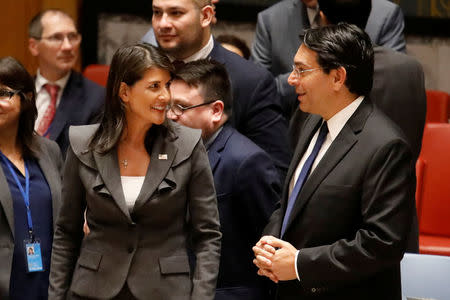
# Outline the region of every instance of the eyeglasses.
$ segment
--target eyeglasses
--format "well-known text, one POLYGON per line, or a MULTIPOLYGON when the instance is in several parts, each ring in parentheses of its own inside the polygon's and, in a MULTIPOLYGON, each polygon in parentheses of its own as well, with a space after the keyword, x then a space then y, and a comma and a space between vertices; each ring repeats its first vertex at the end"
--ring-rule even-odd
POLYGON ((318 68, 304 69, 300 69, 298 68, 294 65, 292 65, 292 74, 297 77, 299 78, 304 76, 306 72, 309 72, 321 69, 324 69, 320 67, 318 68))
POLYGON ((179 104, 177 104, 171 105, 170 109, 169 110, 177 116, 181 116, 184 112, 184 111, 195 108, 210 104, 220 100, 212 100, 201 104, 185 107, 179 104))
POLYGON ((15 95, 19 93, 20 91, 13 90, 1 89, 0 90, 0 99, 5 99, 9 100, 15 95))
POLYGON ((45 40, 52 45, 60 47, 64 42, 66 38, 68 38, 67 39, 71 45, 76 45, 80 43, 81 41, 81 37, 80 33, 72 32, 67 34, 57 33, 53 35, 46 37, 35 37, 35 39, 40 40, 45 40))

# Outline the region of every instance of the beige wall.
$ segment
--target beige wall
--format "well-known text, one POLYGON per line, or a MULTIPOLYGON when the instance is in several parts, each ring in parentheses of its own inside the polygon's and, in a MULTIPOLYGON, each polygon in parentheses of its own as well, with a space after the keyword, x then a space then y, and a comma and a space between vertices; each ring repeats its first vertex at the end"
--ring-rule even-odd
POLYGON ((29 54, 27 46, 28 42, 27 26, 32 17, 42 10, 50 8, 58 8, 64 10, 76 20, 78 19, 79 11, 81 0, 2 0, 0 11, 0 57, 8 56, 12 56, 21 61, 30 73, 34 74, 37 67, 36 59, 29 54))

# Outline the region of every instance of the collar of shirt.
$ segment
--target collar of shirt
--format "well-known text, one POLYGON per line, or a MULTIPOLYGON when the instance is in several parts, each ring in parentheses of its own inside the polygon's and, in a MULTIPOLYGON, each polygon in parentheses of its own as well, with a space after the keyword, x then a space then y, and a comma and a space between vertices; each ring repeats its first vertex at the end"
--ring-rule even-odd
POLYGON ((318 13, 319 15, 319 5, 317 4, 315 8, 311 8, 307 7, 307 12, 308 18, 311 28, 315 28, 319 26, 321 24, 316 24, 316 17, 318 13))
POLYGON ((349 119, 354 113, 364 99, 364 96, 360 96, 357 98, 327 121, 327 125, 329 130, 329 134, 331 138, 331 141, 335 141, 334 140, 340 132, 349 119))
POLYGON ((54 82, 51 82, 49 81, 40 74, 40 70, 38 68, 35 82, 36 92, 39 93, 44 85, 48 83, 55 84, 59 86, 60 87, 59 94, 60 95, 64 89, 69 79, 71 72, 67 72, 69 73, 60 79, 54 82))
MULTIPOLYGON (((207 44, 201 49, 197 52, 190 56, 182 60, 186 63, 193 61, 207 58, 211 52, 214 46, 214 43, 213 36, 211 35, 207 44)), ((171 61, 177 60, 175 58, 171 57, 170 56, 171 61)))

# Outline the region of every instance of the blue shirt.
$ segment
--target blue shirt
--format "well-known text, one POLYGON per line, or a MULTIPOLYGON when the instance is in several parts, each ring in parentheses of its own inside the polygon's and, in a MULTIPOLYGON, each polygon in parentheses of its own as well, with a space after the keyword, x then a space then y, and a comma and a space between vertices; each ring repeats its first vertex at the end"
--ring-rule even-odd
MULTIPOLYGON (((13 202, 14 228, 14 234, 15 236, 9 295, 11 300, 16 299, 48 299, 49 274, 53 233, 52 197, 49 186, 37 161, 30 159, 25 160, 30 177, 29 194, 30 192, 30 204, 33 226, 33 230, 36 238, 40 240, 44 271, 42 272, 27 273, 26 260, 24 245, 24 240, 29 239, 26 206, 22 195, 8 167, 2 159, 0 159, 1 166, 8 183, 13 202)), ((13 165, 13 168, 23 187, 25 187, 25 178, 19 170, 13 165)))

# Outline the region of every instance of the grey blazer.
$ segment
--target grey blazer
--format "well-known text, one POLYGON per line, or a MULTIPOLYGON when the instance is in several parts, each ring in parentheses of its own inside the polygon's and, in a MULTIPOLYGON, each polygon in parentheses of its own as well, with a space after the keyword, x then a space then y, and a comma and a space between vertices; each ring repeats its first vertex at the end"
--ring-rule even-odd
MULTIPOLYGON (((271 71, 276 80, 277 88, 282 97, 285 116, 289 116, 292 111, 291 100, 296 98, 294 89, 287 83, 287 79, 292 69, 293 59, 301 43, 299 36, 304 30, 310 27, 306 7, 301 0, 284 0, 266 9, 258 14, 255 38, 252 47, 252 54, 251 59, 271 71)), ((405 41, 403 33, 404 25, 403 15, 399 6, 386 0, 372 0, 372 9, 365 30, 375 44, 391 48, 398 51, 405 51, 406 47, 405 41)))
POLYGON ((142 188, 131 214, 126 205, 122 189, 116 149, 104 155, 87 150, 89 142, 98 125, 71 127, 69 134, 70 141, 64 173, 63 190, 63 200, 60 215, 57 221, 53 247, 49 291, 49 299, 66 299, 72 296, 107 299, 115 297, 126 283, 136 299, 213 299, 218 271, 220 251, 220 234, 216 199, 212 175, 199 131, 186 128, 168 120, 170 130, 159 130, 152 147, 150 164, 142 188), (83 213, 86 208, 87 221, 90 227, 90 234, 83 238, 83 213), (196 262, 190 267, 187 251, 194 254, 196 262))
MULTIPOLYGON (((0 167, 0 266, 0 299, 6 299, 9 293, 11 271, 14 247, 14 221, 13 202, 9 187, 5 175, 0 167)), ((40 136, 34 136, 35 143, 39 149, 36 154, 36 158, 39 165, 50 188, 52 199, 53 220, 55 228, 55 221, 60 207, 61 195, 61 182, 62 160, 60 149, 56 143, 40 136)))

